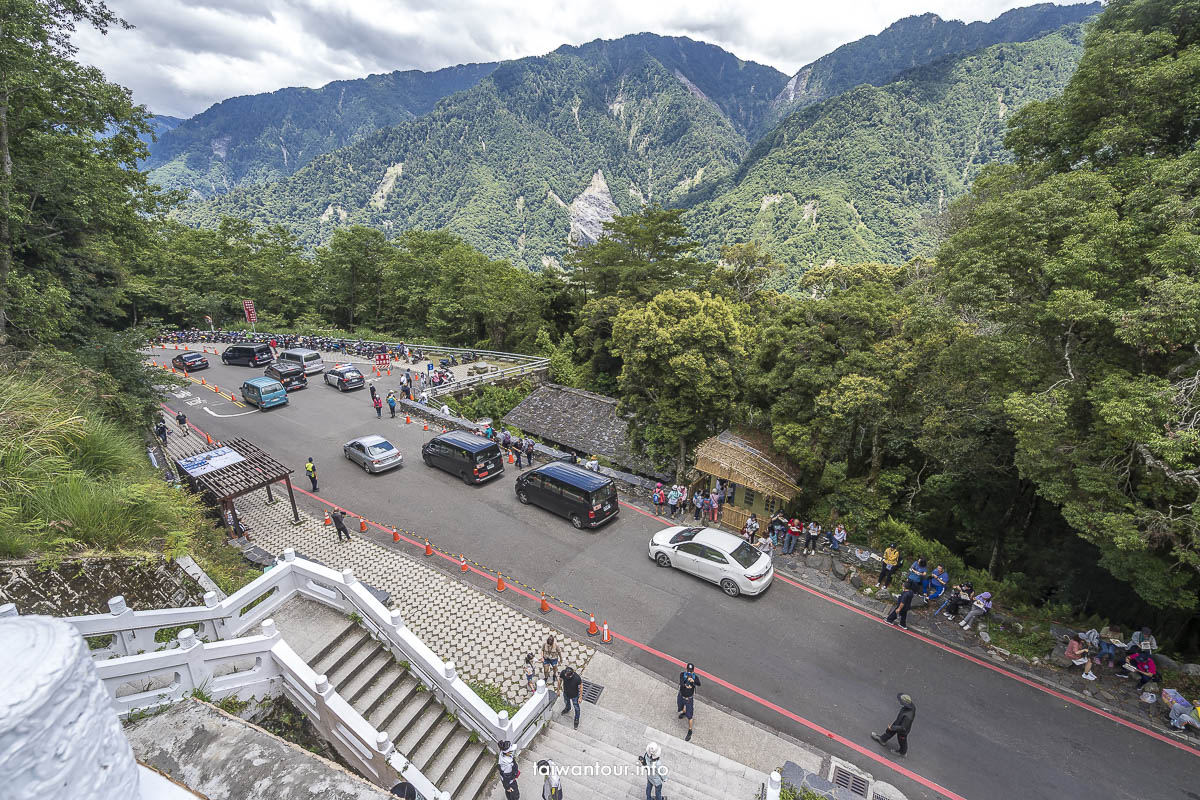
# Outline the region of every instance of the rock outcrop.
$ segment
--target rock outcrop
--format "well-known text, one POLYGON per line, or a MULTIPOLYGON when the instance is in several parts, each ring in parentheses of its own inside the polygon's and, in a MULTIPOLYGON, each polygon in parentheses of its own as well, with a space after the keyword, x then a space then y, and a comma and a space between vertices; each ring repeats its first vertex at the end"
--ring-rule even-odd
POLYGON ((587 245, 595 243, 600 237, 603 231, 603 224, 619 214, 619 210, 613 201, 609 188, 601 170, 596 170, 590 183, 569 205, 570 228, 569 241, 574 245, 587 245))

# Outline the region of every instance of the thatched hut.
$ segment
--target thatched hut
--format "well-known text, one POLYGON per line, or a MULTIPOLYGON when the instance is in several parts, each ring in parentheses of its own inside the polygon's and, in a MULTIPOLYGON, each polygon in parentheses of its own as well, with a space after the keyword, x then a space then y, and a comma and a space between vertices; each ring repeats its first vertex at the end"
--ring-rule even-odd
POLYGON ((752 512, 757 514, 763 524, 776 511, 785 507, 802 490, 795 484, 800 471, 789 461, 771 450, 769 442, 765 436, 753 432, 728 430, 701 443, 695 450, 694 480, 691 488, 711 489, 718 479, 731 487, 721 520, 728 527, 740 530, 752 512))

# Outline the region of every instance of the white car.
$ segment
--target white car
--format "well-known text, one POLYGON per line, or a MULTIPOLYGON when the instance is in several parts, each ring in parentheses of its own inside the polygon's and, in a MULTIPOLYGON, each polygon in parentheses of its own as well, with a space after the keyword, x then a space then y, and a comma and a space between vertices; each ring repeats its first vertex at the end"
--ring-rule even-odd
POLYGON ((662 567, 674 567, 718 584, 727 595, 735 597, 740 594, 757 595, 766 590, 773 578, 773 569, 770 557, 736 535, 713 528, 674 526, 656 533, 649 542, 649 557, 662 567))
POLYGON ((369 435, 356 438, 343 445, 343 451, 346 458, 357 463, 368 473, 377 473, 403 465, 402 454, 395 446, 383 437, 376 435, 369 435))

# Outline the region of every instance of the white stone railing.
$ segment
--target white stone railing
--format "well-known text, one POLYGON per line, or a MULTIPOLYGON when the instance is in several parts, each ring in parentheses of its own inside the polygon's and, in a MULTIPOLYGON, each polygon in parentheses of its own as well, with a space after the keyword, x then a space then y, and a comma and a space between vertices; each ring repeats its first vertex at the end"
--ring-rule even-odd
MULTIPOLYGON (((162 630, 185 626, 192 629, 196 638, 226 644, 253 629, 296 593, 348 614, 357 613, 366 629, 399 660, 406 661, 417 678, 494 752, 499 741, 510 741, 519 749, 525 747, 540 729, 552 701, 543 686, 510 719, 506 711, 495 712, 459 677, 453 661, 443 661, 405 625, 401 612, 388 610, 356 578, 351 570, 338 571, 298 558, 290 547, 275 567, 222 602, 207 594, 204 607, 146 611, 130 611, 121 597, 110 599, 110 614, 67 618, 86 637, 112 636, 111 643, 92 650, 94 658, 127 657, 102 662, 114 670, 123 662, 135 667, 123 682, 145 678, 139 663, 125 660, 179 647, 179 641, 155 642, 155 634, 162 630)), ((249 655, 229 651, 229 663, 249 655)), ((213 657, 223 659, 226 654, 218 650, 213 657)))

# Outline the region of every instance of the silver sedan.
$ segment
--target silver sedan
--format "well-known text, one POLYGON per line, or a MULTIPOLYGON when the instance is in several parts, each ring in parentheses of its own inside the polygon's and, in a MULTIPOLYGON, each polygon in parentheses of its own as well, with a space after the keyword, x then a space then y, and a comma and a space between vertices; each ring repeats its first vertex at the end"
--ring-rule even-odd
POLYGON ((357 463, 368 473, 378 473, 403 465, 403 457, 399 450, 391 443, 383 437, 376 435, 369 435, 356 438, 343 445, 343 451, 346 458, 357 463))

